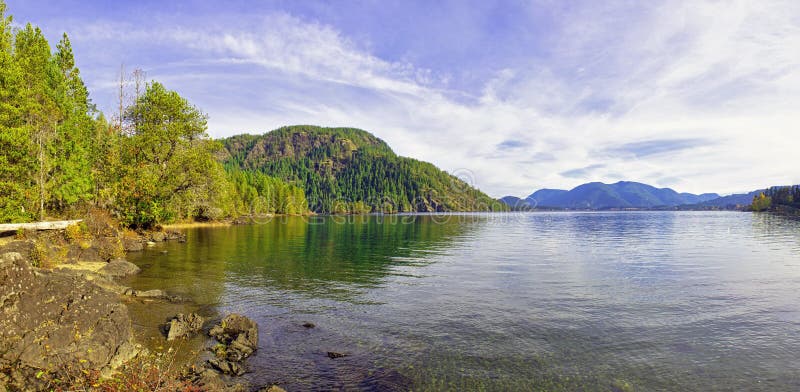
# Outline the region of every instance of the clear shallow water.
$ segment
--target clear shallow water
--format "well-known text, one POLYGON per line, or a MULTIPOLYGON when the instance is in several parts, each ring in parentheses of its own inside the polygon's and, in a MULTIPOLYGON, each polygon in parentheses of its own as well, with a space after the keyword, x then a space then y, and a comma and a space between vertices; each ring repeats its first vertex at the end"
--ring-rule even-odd
MULTIPOLYGON (((554 213, 434 216, 280 218, 260 225, 188 230, 186 244, 168 243, 128 258, 143 267, 142 274, 129 283, 136 288, 162 288, 194 298, 193 308, 213 317, 239 311, 260 324, 260 347, 245 377, 255 385, 278 383, 290 390, 732 390, 800 390, 800 222, 767 215, 719 212, 623 212, 619 213, 554 213), (347 358, 329 359, 326 351, 346 352, 347 358), (314 322, 316 329, 303 329, 303 322, 314 322)), ((135 322, 164 317, 174 309, 145 306, 133 307, 135 322)))

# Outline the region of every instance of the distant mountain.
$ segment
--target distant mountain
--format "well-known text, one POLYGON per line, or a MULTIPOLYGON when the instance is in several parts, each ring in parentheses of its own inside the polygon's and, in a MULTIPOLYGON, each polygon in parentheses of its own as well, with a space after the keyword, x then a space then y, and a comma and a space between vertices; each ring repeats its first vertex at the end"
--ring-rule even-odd
POLYGON ((301 125, 280 128, 261 135, 238 135, 221 140, 225 148, 224 162, 227 168, 257 171, 280 179, 303 188, 311 210, 319 213, 342 212, 422 212, 507 210, 506 206, 456 177, 429 163, 396 155, 384 141, 363 130, 351 128, 329 128, 301 125))
POLYGON ((554 201, 568 193, 569 192, 565 190, 553 189, 541 189, 528 196, 525 200, 529 205, 536 206, 546 206, 550 201, 554 201))
POLYGON ((759 194, 767 190, 763 189, 744 194, 734 194, 722 197, 720 197, 696 203, 697 206, 702 207, 731 208, 735 208, 744 206, 748 206, 753 202, 753 198, 759 194))
MULTIPOLYGON (((595 210, 604 209, 642 208, 673 207, 688 204, 695 204, 719 198, 719 194, 709 193, 698 195, 687 193, 679 193, 669 188, 658 188, 645 184, 634 182, 621 181, 613 184, 594 182, 581 185, 570 190, 542 189, 521 200, 531 207, 544 208, 585 209, 595 210)), ((513 199, 504 198, 500 201, 513 199)))
POLYGON ((499 199, 499 201, 509 206, 512 210, 523 209, 529 209, 531 208, 527 201, 518 197, 512 196, 506 196, 499 199))
POLYGON ((686 202, 685 204, 696 204, 705 202, 713 200, 720 198, 720 195, 716 193, 706 193, 698 195, 693 194, 689 193, 682 193, 680 194, 686 202))

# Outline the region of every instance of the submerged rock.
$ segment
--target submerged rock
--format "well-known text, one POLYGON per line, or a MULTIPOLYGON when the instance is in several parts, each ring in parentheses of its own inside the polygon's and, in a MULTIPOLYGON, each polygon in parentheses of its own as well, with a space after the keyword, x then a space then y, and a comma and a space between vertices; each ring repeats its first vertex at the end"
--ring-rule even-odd
POLYGON ((142 271, 139 267, 132 263, 131 263, 124 259, 120 258, 113 260, 103 267, 98 271, 99 274, 111 277, 125 277, 137 274, 142 271))
POLYGON ((175 295, 170 295, 163 290, 158 289, 146 290, 142 291, 129 288, 124 288, 123 295, 139 298, 143 300, 161 300, 175 303, 186 302, 191 302, 187 298, 175 295))
POLYGON ((166 236, 166 240, 175 240, 179 242, 185 242, 186 240, 186 235, 180 232, 176 231, 169 230, 165 232, 166 236))
POLYGON ((168 323, 166 327, 167 331, 167 340, 169 341, 184 337, 190 336, 200 331, 203 325, 204 319, 200 316, 194 313, 188 314, 190 315, 179 314, 168 323))
POLYGON ((169 297, 165 291, 158 289, 151 289, 153 290, 138 291, 134 291, 133 295, 136 297, 145 298, 167 299, 169 297))

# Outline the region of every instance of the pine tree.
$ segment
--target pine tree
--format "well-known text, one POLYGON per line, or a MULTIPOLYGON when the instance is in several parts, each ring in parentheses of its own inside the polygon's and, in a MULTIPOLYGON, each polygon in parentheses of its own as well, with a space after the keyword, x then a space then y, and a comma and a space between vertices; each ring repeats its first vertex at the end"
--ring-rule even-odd
POLYGON ((15 59, 13 35, 11 29, 12 17, 5 15, 6 5, 0 0, 0 222, 13 221, 28 221, 33 219, 35 210, 34 197, 34 184, 29 180, 35 168, 35 162, 32 157, 33 147, 30 142, 30 127, 25 127, 20 96, 23 85, 23 74, 15 59))
POLYGON ((53 163, 51 158, 53 154, 51 150, 60 118, 60 112, 55 99, 56 92, 54 86, 58 73, 55 63, 51 61, 50 46, 39 28, 35 28, 29 23, 25 28, 18 31, 15 38, 15 47, 14 54, 16 62, 21 70, 23 83, 19 94, 24 125, 30 133, 34 144, 37 166, 34 178, 37 188, 36 201, 38 205, 39 219, 44 219, 45 213, 45 204, 49 200, 51 187, 49 181, 53 163))
POLYGON ((54 209, 62 210, 67 206, 80 201, 87 201, 92 197, 93 179, 91 168, 91 156, 95 123, 90 114, 91 109, 86 87, 80 76, 80 72, 76 66, 70 41, 66 33, 58 44, 53 60, 59 72, 54 79, 57 102, 62 120, 57 128, 53 151, 54 152, 51 190, 52 196, 51 204, 54 209))

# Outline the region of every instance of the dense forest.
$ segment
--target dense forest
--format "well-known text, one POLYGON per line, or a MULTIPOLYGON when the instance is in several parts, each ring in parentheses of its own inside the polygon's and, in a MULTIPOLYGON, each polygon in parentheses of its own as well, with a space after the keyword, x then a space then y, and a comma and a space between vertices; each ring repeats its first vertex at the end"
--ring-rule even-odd
POLYGON ((303 187, 311 209, 316 212, 327 213, 475 211, 506 210, 507 206, 491 198, 468 184, 428 163, 396 155, 386 143, 366 131, 350 128, 326 128, 302 125, 279 128, 260 136, 241 135, 222 140, 229 155, 226 160, 226 167, 260 172, 303 187))
POLYGON ((30 24, 14 29, 4 3, 0 0, 0 222, 18 222, 57 217, 79 216, 92 207, 108 209, 129 227, 147 227, 161 223, 185 219, 207 220, 257 213, 305 213, 308 209, 302 189, 261 174, 250 174, 224 168, 217 157, 223 151, 221 143, 210 139, 207 133, 207 116, 177 93, 154 81, 146 82, 142 71, 120 76, 119 112, 110 121, 94 107, 76 64, 69 38, 65 33, 53 50, 40 29, 30 24))
POLYGON ((382 140, 360 129, 299 126, 281 128, 261 136, 241 135, 215 142, 207 135, 207 115, 180 95, 155 81, 147 81, 141 69, 128 74, 120 70, 118 111, 108 118, 93 105, 76 63, 69 37, 65 33, 53 49, 39 28, 30 24, 12 29, 12 17, 7 15, 4 2, 0 0, 0 222, 17 222, 82 216, 90 207, 109 210, 126 226, 140 228, 181 220, 212 220, 254 214, 305 214, 311 210, 323 213, 507 210, 506 206, 429 163, 397 156, 382 140))
POLYGON ((754 196, 751 208, 755 211, 778 210, 791 210, 795 211, 800 210, 800 185, 792 186, 774 186, 754 196))

